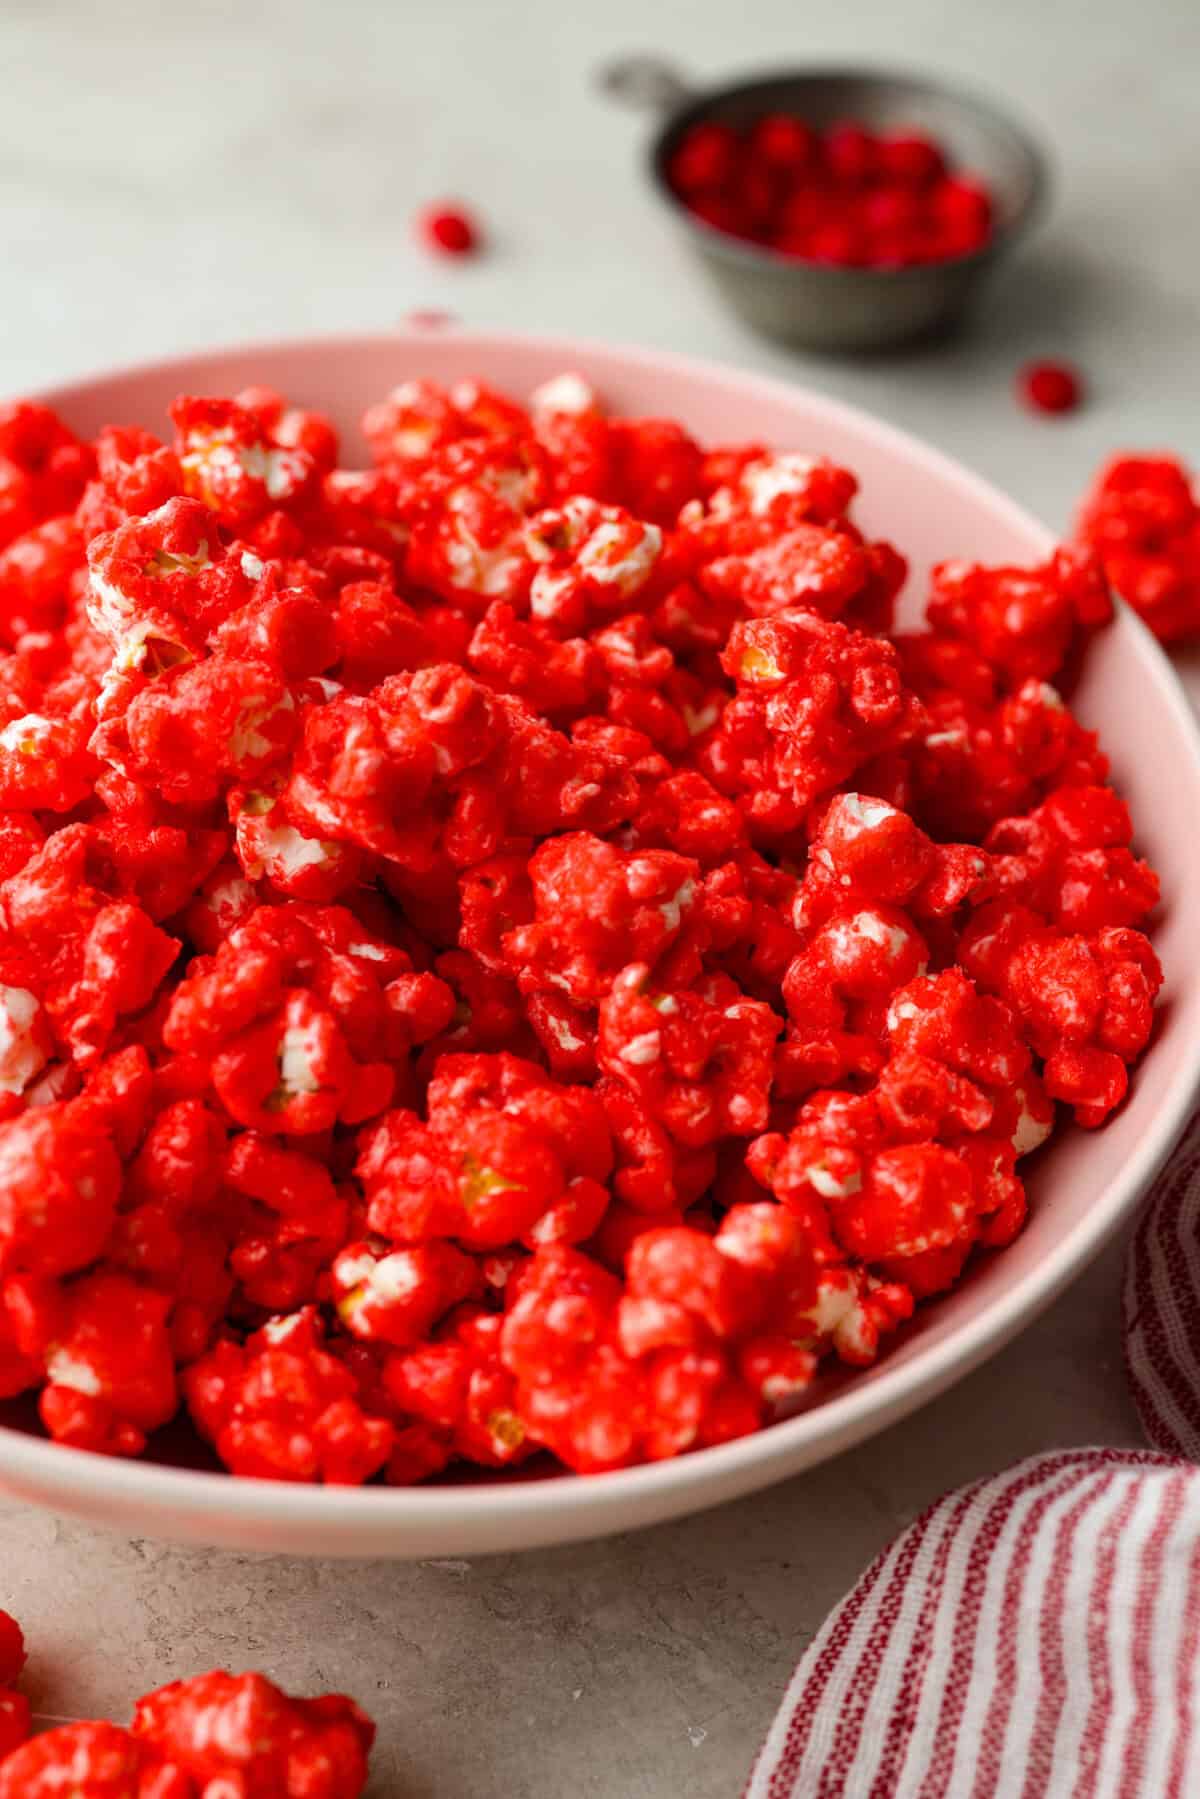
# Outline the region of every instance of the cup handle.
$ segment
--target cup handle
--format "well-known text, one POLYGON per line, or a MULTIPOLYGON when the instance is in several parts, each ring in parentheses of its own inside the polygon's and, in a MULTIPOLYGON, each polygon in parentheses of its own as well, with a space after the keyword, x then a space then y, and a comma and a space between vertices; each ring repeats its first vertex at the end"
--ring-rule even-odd
POLYGON ((613 59, 597 70, 596 85, 606 94, 620 103, 638 110, 666 113, 678 109, 693 99, 697 91, 672 64, 655 55, 635 53, 613 59))

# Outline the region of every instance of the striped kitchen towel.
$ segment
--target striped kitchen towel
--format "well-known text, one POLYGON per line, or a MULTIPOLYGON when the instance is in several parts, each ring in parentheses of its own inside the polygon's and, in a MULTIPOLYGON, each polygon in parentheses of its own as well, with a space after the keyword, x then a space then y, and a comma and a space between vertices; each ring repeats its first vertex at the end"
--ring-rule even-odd
POLYGON ((1123 1298, 1124 1345, 1129 1384, 1147 1438, 1156 1448, 1200 1462, 1200 1114, 1196 1115, 1138 1224, 1127 1262, 1123 1298))
POLYGON ((1040 1455, 938 1500, 882 1553, 828 1619, 801 1662, 746 1787, 745 1799, 1191 1799, 1200 1794, 1200 1469, 1160 1453, 1099 1448, 1040 1455))

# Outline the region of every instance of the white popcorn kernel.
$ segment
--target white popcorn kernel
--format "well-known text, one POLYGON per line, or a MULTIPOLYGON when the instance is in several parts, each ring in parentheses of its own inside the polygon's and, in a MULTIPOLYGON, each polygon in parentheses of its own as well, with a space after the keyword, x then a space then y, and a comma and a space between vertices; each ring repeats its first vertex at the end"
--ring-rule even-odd
POLYGON ((1018 1096, 1021 1108, 1011 1139, 1012 1146, 1018 1158, 1033 1152, 1051 1136, 1054 1121, 1038 1119, 1027 1109, 1025 1089, 1019 1089, 1018 1096))
POLYGON ((777 456, 769 456, 748 464, 741 474, 740 487, 749 500, 750 513, 760 516, 768 512, 775 499, 784 495, 804 492, 817 465, 816 459, 797 453, 785 453, 777 456))
POLYGON ((136 602, 94 568, 89 571, 86 607, 89 623, 112 643, 118 642, 137 610, 136 602))
POLYGON ((691 907, 695 894, 695 882, 689 878, 680 887, 672 898, 660 906, 659 910, 668 929, 673 932, 680 928, 684 911, 691 907))
POLYGON ((276 704, 250 699, 241 708, 236 725, 229 739, 228 752, 234 763, 270 755, 277 747, 261 730, 274 716, 295 711, 295 702, 290 692, 286 692, 276 704))
POLYGON ((335 854, 328 845, 303 835, 291 825, 261 827, 254 835, 253 843, 256 854, 245 867, 245 872, 252 880, 260 878, 269 871, 282 878, 294 877, 306 868, 327 865, 335 854))
POLYGON ((878 946, 886 945, 889 941, 889 927, 876 914, 864 911, 854 915, 851 921, 851 929, 866 940, 878 946))
POLYGON ((0 1090, 20 1094, 46 1064, 47 1054, 38 1042, 35 1028, 40 1009, 38 999, 26 989, 0 985, 0 1090))
POLYGON ((232 877, 212 889, 205 903, 208 910, 216 914, 229 910, 238 911, 254 899, 254 890, 249 881, 236 877, 232 877))
POLYGON ((854 1304, 845 1314, 835 1329, 834 1336, 839 1351, 861 1361, 874 1355, 877 1344, 876 1332, 869 1324, 865 1311, 856 1299, 854 1304))
POLYGON ((889 1007, 886 1017, 887 1027, 890 1033, 895 1033, 903 1022, 913 1019, 918 1015, 920 1008, 914 1001, 907 999, 896 1002, 889 1007))
POLYGON ((844 825, 846 835, 853 837, 859 835, 861 831, 874 829, 895 815, 895 809, 886 803, 857 793, 846 793, 837 804, 836 809, 839 821, 844 825))
POLYGON ((852 1284, 834 1279, 826 1279, 821 1281, 816 1302, 805 1315, 812 1325, 814 1334, 819 1337, 827 1337, 838 1328, 857 1305, 857 1291, 852 1284))
POLYGON ((493 598, 508 591, 521 566, 522 557, 504 543, 485 550, 460 526, 458 535, 447 544, 446 553, 454 583, 466 591, 493 598))
POLYGON ((581 415, 598 410, 598 398, 596 392, 578 372, 566 371, 541 384, 531 394, 529 404, 531 413, 581 415))
POLYGON ((828 1199, 843 1199, 860 1191, 862 1186, 861 1173, 857 1170, 844 1178, 839 1178, 824 1163, 816 1163, 807 1169, 808 1182, 821 1197, 828 1199))
POLYGON ((64 1350, 55 1350, 48 1356, 46 1366, 49 1381, 55 1385, 65 1387, 91 1397, 99 1397, 103 1391, 101 1382, 93 1367, 88 1363, 64 1350))
POLYGON ((338 1281, 345 1287, 356 1287, 367 1281, 376 1267, 376 1258, 369 1252, 365 1251, 357 1257, 339 1257, 334 1270, 338 1281))
POLYGON ((319 1050, 312 1027, 289 1027, 284 1033, 279 1046, 279 1063, 281 1086, 287 1098, 321 1091, 321 1084, 312 1065, 319 1050))
POLYGON ((0 732, 0 748, 7 752, 35 757, 50 737, 54 728, 54 721, 34 712, 10 721, 0 732))
POLYGON ((565 1020, 548 1015, 546 1022, 548 1028, 559 1048, 565 1053, 574 1053, 586 1047, 584 1040, 576 1035, 565 1020))
POLYGON ((899 957, 908 946, 910 939, 908 934, 902 927, 889 925, 875 913, 865 911, 856 914, 851 922, 860 935, 876 945, 887 948, 889 956, 893 958, 899 957))
POLYGON ((647 523, 641 526, 640 534, 617 561, 611 560, 610 551, 625 540, 627 530, 621 522, 605 521, 596 527, 579 551, 578 565, 595 583, 615 587, 623 597, 629 597, 644 585, 654 566, 662 546, 662 532, 657 526, 647 523))
POLYGON ((661 1042, 657 1030, 635 1036, 620 1052, 620 1060, 634 1066, 645 1066, 657 1060, 660 1054, 661 1042))

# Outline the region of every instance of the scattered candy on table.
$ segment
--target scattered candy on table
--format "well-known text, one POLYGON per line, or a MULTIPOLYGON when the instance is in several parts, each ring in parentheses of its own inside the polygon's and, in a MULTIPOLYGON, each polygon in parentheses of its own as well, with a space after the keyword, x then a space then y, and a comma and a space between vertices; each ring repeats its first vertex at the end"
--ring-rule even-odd
POLYGON ((176 401, 172 441, 117 427, 86 444, 40 405, 0 413, 0 634, 5 645, 0 789, 0 1395, 36 1391, 43 1426, 63 1444, 133 1455, 182 1406, 233 1473, 301 1481, 412 1483, 462 1461, 504 1470, 541 1449, 581 1473, 672 1455, 748 1433, 794 1407, 824 1356, 862 1366, 922 1298, 952 1285, 975 1250, 1003 1248, 1027 1209, 1017 1162, 1050 1136, 1058 1107, 1094 1129, 1118 1106, 1149 1033, 1161 972, 1142 927, 1158 894, 1099 744, 1052 684, 1112 614, 1099 560, 1068 548, 1029 571, 949 562, 934 570, 925 629, 892 630, 904 558, 853 523, 854 475, 818 455, 700 444, 671 420, 610 418, 583 378, 567 372, 519 404, 476 383, 407 382, 367 411, 370 469, 341 469, 332 425, 265 390, 176 401))
POLYGON ((1082 379, 1078 371, 1070 364, 1058 361, 1040 361, 1025 365, 1018 374, 1018 390, 1026 405, 1032 410, 1050 414, 1061 414, 1076 410, 1084 398, 1084 389, 1082 379))
POLYGON ((788 256, 829 263, 894 269, 963 257, 987 246, 995 227, 993 198, 983 180, 952 169, 943 147, 924 133, 877 135, 856 121, 841 121, 822 131, 789 114, 767 115, 745 130, 707 119, 686 129, 670 160, 666 175, 681 204, 710 226, 788 256))
POLYGON ((443 202, 426 208, 418 215, 416 223, 419 237, 431 249, 440 254, 455 256, 470 254, 479 247, 481 235, 478 226, 469 213, 456 203, 443 202))
POLYGON ((25 1662, 23 1637, 15 1620, 0 1610, 0 1799, 252 1799, 358 1799, 366 1783, 375 1726, 353 1701, 341 1695, 292 1699, 259 1673, 233 1675, 219 1670, 170 1684, 137 1700, 129 1729, 102 1721, 79 1721, 33 1736, 29 1701, 14 1688, 25 1662))

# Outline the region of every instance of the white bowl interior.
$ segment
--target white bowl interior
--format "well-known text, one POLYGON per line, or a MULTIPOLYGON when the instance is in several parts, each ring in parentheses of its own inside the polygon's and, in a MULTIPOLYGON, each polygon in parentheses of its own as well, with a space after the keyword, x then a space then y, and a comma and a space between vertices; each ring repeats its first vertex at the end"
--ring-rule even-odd
MULTIPOLYGON (((979 1259, 953 1293, 926 1307, 870 1371, 822 1375, 804 1412, 754 1437, 667 1463, 593 1478, 469 1483, 407 1490, 301 1489, 148 1463, 118 1463, 49 1445, 23 1427, 0 1428, 0 1487, 23 1497, 115 1526, 198 1542, 305 1553, 413 1556, 524 1548, 655 1522, 761 1487, 824 1459, 892 1422, 982 1361, 1063 1288, 1129 1211, 1168 1151, 1194 1100, 1200 1051, 1200 962, 1193 956, 1200 916, 1200 743, 1195 722, 1168 662, 1136 618, 1125 611, 1093 647, 1072 703, 1086 723, 1101 731, 1117 784, 1133 806, 1140 846, 1162 873, 1165 905, 1155 941, 1168 973, 1156 1036, 1124 1109, 1100 1134, 1065 1130, 1030 1171, 1031 1219, 1022 1236, 1001 1255, 979 1259)), ((417 372, 445 381, 472 374, 519 395, 566 367, 592 378, 614 411, 674 416, 707 441, 754 440, 831 455, 860 476, 859 518, 871 533, 893 539, 913 564, 909 604, 918 604, 929 564, 948 555, 1024 563, 1044 557, 1051 541, 1044 527, 962 468, 876 420, 805 390, 652 353, 447 331, 221 351, 103 378, 45 396, 88 433, 111 421, 163 429, 164 408, 178 391, 229 392, 253 381, 279 386, 294 400, 329 412, 346 432, 351 455, 361 449, 354 424, 366 404, 417 372)))

